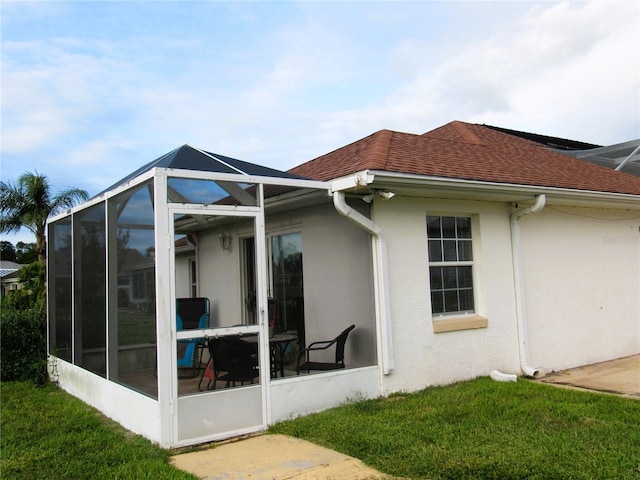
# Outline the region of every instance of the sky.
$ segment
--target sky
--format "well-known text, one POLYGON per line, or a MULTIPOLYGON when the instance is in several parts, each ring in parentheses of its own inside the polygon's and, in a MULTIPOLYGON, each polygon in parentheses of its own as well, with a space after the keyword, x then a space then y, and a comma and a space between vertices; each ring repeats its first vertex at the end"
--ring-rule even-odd
MULTIPOLYGON (((605 145, 640 138, 640 2, 616 0, 586 2, 524 1, 297 1, 44 1, 0 1, 0 179, 13 182, 25 171, 47 175, 54 193, 70 187, 82 188, 92 196, 152 160, 184 144, 284 171, 383 129, 422 134, 456 119, 605 145)), ((34 242, 33 234, 23 229, 18 235, 0 235, 1 240, 34 242)))

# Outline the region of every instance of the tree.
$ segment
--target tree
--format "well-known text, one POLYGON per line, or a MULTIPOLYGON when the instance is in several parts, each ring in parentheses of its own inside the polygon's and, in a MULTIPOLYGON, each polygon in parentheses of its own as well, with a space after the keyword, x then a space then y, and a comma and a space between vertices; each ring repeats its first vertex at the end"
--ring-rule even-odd
POLYGON ((88 192, 75 188, 67 188, 52 197, 50 183, 45 175, 27 172, 20 176, 16 185, 9 182, 0 182, 0 233, 6 233, 18 231, 22 226, 33 232, 36 238, 36 248, 39 261, 44 262, 46 255, 46 234, 45 230, 47 218, 73 206, 77 203, 88 199, 88 192))
POLYGON ((12 243, 5 241, 0 241, 0 259, 8 261, 16 262, 16 250, 12 243))
POLYGON ((27 265, 32 263, 38 260, 38 255, 37 246, 35 243, 31 243, 17 242, 15 249, 16 251, 16 262, 20 264, 27 265))

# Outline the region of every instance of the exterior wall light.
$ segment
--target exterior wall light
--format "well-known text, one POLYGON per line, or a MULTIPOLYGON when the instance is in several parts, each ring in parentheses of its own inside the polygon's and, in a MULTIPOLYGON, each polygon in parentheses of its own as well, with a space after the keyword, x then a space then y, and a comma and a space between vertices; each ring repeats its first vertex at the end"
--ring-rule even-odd
POLYGON ((223 233, 219 236, 219 240, 220 246, 224 251, 230 251, 232 243, 231 242, 231 236, 225 233, 223 233))

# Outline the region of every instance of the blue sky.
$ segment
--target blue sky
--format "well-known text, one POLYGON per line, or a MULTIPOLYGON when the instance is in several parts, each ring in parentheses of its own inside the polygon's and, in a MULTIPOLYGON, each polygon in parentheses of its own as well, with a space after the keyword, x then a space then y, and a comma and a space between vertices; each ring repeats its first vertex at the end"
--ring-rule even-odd
MULTIPOLYGON (((213 152, 285 170, 384 128, 420 134, 454 120, 488 124, 600 144, 613 144, 640 137, 640 3, 633 1, 563 2, 429 2, 327 2, 107 1, 1 1, 1 178, 12 181, 27 170, 47 174, 55 192, 70 186, 83 188, 93 196, 137 168, 185 143, 213 152)), ((1 237, 11 242, 34 240, 27 232, 1 237)))

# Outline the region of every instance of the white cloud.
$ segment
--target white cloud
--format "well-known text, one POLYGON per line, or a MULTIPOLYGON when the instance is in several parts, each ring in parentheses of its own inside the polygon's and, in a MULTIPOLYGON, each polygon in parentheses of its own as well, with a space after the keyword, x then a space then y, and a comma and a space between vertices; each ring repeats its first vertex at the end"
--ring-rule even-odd
POLYGON ((638 136, 638 97, 640 68, 638 32, 639 8, 635 3, 598 2, 594 3, 567 3, 533 8, 523 20, 487 39, 460 49, 455 57, 435 68, 428 64, 409 82, 396 88, 385 101, 362 110, 346 110, 337 112, 322 125, 327 129, 355 131, 364 126, 377 126, 420 133, 453 119, 496 124, 507 128, 526 129, 554 136, 568 135, 580 140, 604 143, 626 141, 619 135, 630 134, 626 125, 634 125, 638 136))

